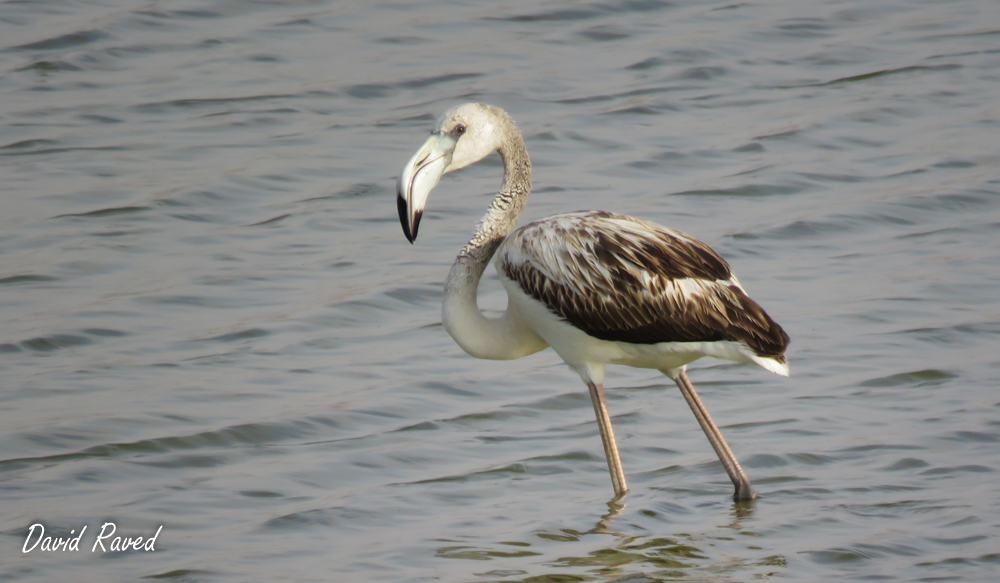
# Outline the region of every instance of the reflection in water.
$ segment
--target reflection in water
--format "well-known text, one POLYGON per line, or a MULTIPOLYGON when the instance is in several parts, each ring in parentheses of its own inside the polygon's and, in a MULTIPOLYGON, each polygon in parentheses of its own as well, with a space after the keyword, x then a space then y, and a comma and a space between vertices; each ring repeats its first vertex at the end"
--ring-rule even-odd
POLYGON ((738 529, 740 528, 740 521, 752 517, 757 506, 757 499, 750 500, 734 501, 731 513, 734 519, 730 526, 731 528, 738 529))
POLYGON ((628 495, 620 496, 615 497, 607 503, 609 509, 609 513, 605 513, 590 532, 592 533, 603 533, 627 536, 622 533, 617 533, 609 530, 609 525, 612 520, 621 515, 627 504, 622 500, 628 495))
MULTIPOLYGON (((545 555, 554 554, 559 557, 544 563, 557 570, 543 571, 523 578, 501 579, 527 583, 601 580, 626 582, 655 581, 696 578, 705 581, 729 581, 732 574, 753 572, 756 578, 779 575, 788 562, 782 555, 774 555, 752 560, 728 557, 721 561, 704 550, 731 536, 723 534, 713 537, 684 534, 677 534, 671 537, 659 535, 635 535, 633 525, 623 524, 621 531, 613 528, 614 521, 622 517, 626 504, 616 500, 608 501, 609 512, 603 515, 593 528, 583 531, 566 528, 555 531, 537 531, 533 536, 547 542, 564 543, 565 548, 548 551, 545 555), (574 555, 572 550, 581 546, 592 547, 585 555, 574 555)), ((543 556, 543 551, 533 549, 539 543, 504 541, 502 545, 513 548, 478 548, 474 546, 448 546, 437 549, 437 557, 483 561, 500 561, 518 557, 543 556)), ((723 526, 739 537, 756 537, 760 534, 744 528, 744 522, 754 516, 755 501, 733 502, 730 513, 732 521, 723 526)), ((508 577, 528 574, 522 571, 505 570, 501 568, 478 573, 488 581, 491 575, 508 577)))

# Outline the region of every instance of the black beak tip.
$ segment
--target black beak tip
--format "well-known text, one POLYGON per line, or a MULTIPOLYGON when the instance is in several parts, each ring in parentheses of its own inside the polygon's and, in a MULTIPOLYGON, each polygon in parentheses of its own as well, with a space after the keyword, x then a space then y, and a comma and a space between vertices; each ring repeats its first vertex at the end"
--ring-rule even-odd
POLYGON ((415 241, 414 240, 409 231, 408 224, 408 215, 406 202, 402 196, 398 194, 397 197, 397 208, 401 226, 405 236, 411 244, 415 241))
POLYGON ((414 243, 417 237, 419 226, 422 216, 422 211, 418 211, 415 215, 413 226, 412 238, 410 238, 410 242, 414 243))
POLYGON ((410 231, 409 224, 407 203, 402 196, 397 196, 397 208, 402 229, 406 238, 411 244, 415 243, 419 224, 422 213, 418 212, 414 221, 412 234, 410 231))

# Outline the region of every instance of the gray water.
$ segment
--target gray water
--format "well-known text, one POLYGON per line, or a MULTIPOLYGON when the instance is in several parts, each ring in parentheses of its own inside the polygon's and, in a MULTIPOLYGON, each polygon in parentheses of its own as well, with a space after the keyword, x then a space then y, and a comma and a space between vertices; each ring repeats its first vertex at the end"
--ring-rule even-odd
MULTIPOLYGON (((995 581, 1000 571, 1000 244, 1000 4, 992 0, 479 2, 36 0, 0 2, 0 534, 0 581, 344 581, 555 582, 749 581, 772 576, 789 581, 995 581), (523 219, 578 209, 607 209, 670 225, 708 242, 731 262, 743 285, 792 336, 788 380, 751 366, 704 360, 689 373, 762 497, 755 504, 734 505, 728 479, 674 385, 656 371, 609 367, 609 402, 631 491, 623 507, 609 506, 611 485, 586 388, 550 350, 513 362, 479 361, 460 352, 440 325, 441 281, 501 181, 498 158, 445 178, 432 196, 416 246, 406 243, 396 217, 394 180, 442 110, 472 99, 500 105, 516 118, 534 161, 535 192, 523 219), (129 535, 158 535, 154 551, 91 552, 105 521, 129 535), (87 526, 79 552, 22 551, 34 523, 61 537, 87 526)), ((481 306, 494 316, 506 300, 491 268, 481 288, 481 306)))

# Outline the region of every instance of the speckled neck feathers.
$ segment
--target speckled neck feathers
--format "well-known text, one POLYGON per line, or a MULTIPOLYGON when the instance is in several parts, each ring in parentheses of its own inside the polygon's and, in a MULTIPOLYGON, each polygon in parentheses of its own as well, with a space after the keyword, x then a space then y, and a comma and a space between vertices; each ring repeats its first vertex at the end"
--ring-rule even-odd
POLYGON ((504 164, 504 177, 500 191, 479 223, 476 232, 459 254, 445 283, 446 291, 455 284, 468 285, 474 281, 477 285, 487 264, 505 238, 513 228, 525 207, 531 188, 531 165, 522 136, 506 112, 491 106, 487 106, 497 119, 496 129, 502 136, 497 150, 504 164))

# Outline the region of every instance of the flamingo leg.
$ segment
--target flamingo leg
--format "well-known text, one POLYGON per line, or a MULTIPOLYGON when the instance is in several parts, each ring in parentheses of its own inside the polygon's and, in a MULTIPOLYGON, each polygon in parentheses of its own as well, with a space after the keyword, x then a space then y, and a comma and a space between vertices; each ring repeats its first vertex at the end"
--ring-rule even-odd
POLYGON ((686 374, 685 370, 681 369, 675 381, 692 410, 700 425, 725 468, 735 487, 734 500, 740 501, 753 499, 757 496, 749 480, 716 425, 713 421, 686 374))
POLYGON ((628 491, 623 470, 606 403, 602 384, 587 383, 597 419, 615 494, 616 499, 623 497, 628 491))

